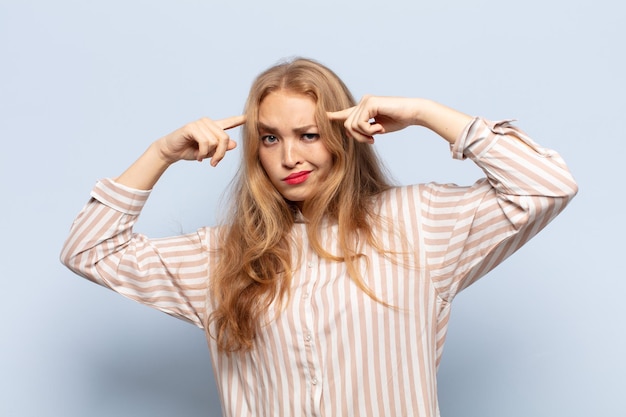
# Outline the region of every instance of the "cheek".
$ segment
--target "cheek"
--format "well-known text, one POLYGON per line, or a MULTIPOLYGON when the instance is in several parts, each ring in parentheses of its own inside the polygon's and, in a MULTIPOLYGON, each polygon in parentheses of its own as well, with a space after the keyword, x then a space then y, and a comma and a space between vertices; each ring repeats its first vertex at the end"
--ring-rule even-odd
POLYGON ((318 148, 315 152, 316 158, 320 166, 324 166, 330 169, 333 165, 333 159, 332 155, 323 143, 320 142, 318 148))
POLYGON ((273 160, 273 156, 271 152, 267 152, 260 149, 259 152, 258 156, 260 164, 263 169, 267 175, 271 177, 272 170, 275 164, 273 160))

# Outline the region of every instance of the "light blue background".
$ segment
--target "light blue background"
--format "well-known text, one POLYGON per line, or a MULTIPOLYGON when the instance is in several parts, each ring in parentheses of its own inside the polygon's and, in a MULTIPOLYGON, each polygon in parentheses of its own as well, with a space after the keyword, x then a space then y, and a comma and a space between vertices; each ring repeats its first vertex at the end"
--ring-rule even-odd
MULTIPOLYGON (((557 149, 566 160, 582 188, 577 198, 554 223, 504 264, 457 298, 438 381, 442 416, 626 416, 624 400, 626 370, 624 237, 625 47, 624 5, 616 1, 420 1, 416 0, 284 1, 4 1, 0 1, 0 194, 1 198, 0 409, 1 416, 219 416, 220 410, 203 333, 196 328, 125 299, 77 277, 58 263, 58 254, 69 227, 98 178, 117 175, 156 138, 203 115, 219 118, 240 113, 253 76, 286 55, 311 56, 335 69, 358 98, 365 93, 428 97, 488 119, 513 118, 541 144, 557 149)), ((233 151, 217 170, 207 164, 190 163, 174 166, 157 186, 137 229, 155 237, 187 232, 215 221, 219 199, 235 169, 239 153, 233 151)), ((378 139, 377 146, 400 184, 430 181, 472 183, 481 173, 468 162, 452 161, 444 142, 425 131, 415 128, 378 139)))

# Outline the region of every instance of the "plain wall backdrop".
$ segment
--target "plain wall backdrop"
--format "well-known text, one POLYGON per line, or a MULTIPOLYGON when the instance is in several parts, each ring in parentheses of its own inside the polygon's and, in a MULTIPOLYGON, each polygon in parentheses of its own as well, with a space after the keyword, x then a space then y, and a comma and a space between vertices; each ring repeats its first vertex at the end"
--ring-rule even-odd
MULTIPOLYGON (((624 241, 624 124, 626 83, 624 5, 616 1, 387 0, 311 1, 110 0, 105 2, 24 0, 0 0, 0 229, 2 240, 0 267, 0 416, 219 416, 220 409, 204 335, 194 327, 130 301, 70 273, 57 259, 70 225, 97 179, 120 174, 153 140, 201 116, 220 118, 240 113, 253 77, 282 58, 297 55, 315 58, 338 72, 357 97, 367 94, 429 97, 471 114, 494 119, 512 118, 540 144, 556 149, 569 164, 581 191, 564 213, 519 252, 457 298, 439 376, 441 416, 623 416, 626 367, 624 241)), ((154 191, 136 230, 155 237, 188 232, 216 222, 220 198, 236 169, 240 153, 233 150, 216 170, 205 163, 180 163, 167 172, 154 191)), ((470 184, 482 174, 469 162, 453 161, 445 142, 423 129, 413 128, 377 139, 376 145, 399 184, 433 181, 470 184)))

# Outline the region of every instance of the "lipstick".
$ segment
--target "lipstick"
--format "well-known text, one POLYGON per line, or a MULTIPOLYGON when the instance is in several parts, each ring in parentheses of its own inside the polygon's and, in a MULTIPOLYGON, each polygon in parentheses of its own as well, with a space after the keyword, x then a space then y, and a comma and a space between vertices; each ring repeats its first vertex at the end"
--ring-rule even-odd
POLYGON ((282 180, 286 183, 290 185, 295 185, 303 183, 308 177, 311 171, 302 171, 295 173, 291 174, 282 180))

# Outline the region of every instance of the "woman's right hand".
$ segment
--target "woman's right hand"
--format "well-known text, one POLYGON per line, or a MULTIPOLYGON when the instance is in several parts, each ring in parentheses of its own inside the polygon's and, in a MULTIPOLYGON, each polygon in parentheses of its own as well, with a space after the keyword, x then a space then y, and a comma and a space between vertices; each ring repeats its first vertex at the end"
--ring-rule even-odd
POLYGON ((223 158, 228 150, 236 148, 236 143, 229 138, 225 131, 245 123, 245 116, 235 116, 215 121, 204 118, 186 125, 152 143, 148 149, 127 169, 115 181, 119 183, 135 189, 150 190, 170 165, 180 160, 196 160, 201 161, 207 158, 211 158, 211 165, 216 166, 223 158))
POLYGON ((227 151, 234 149, 237 144, 228 135, 225 131, 245 123, 245 117, 241 115, 219 120, 212 120, 205 117, 182 127, 158 140, 153 144, 162 160, 167 164, 171 164, 181 160, 196 160, 201 161, 207 158, 211 158, 211 165, 216 166, 224 157, 227 151))

